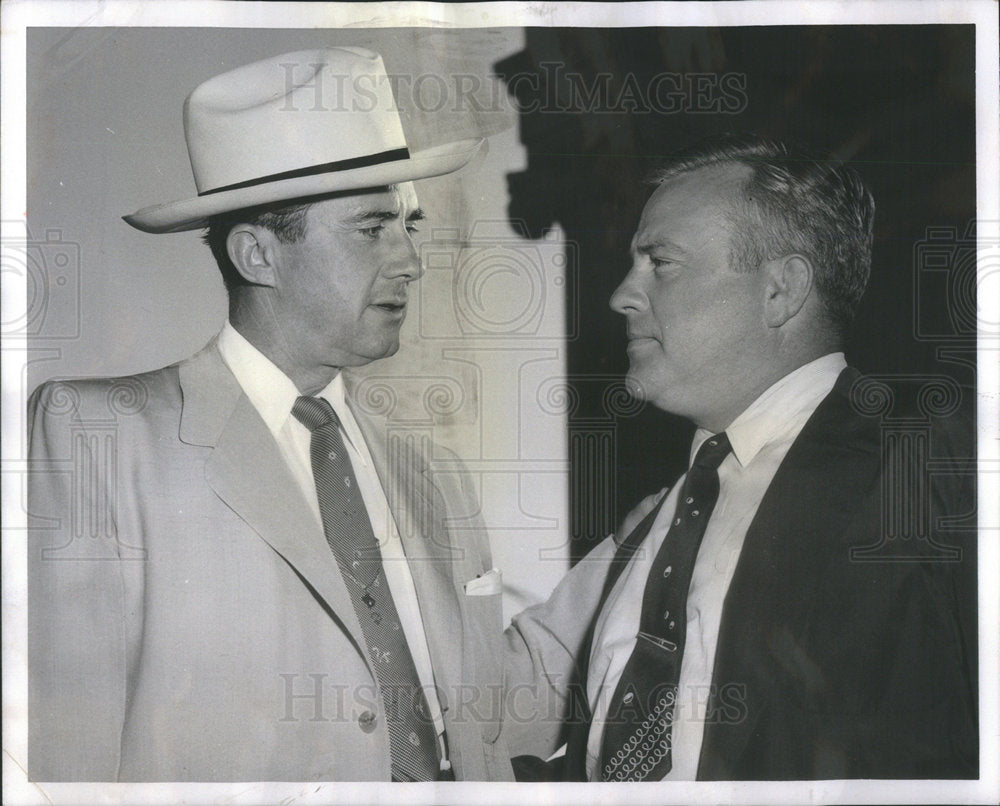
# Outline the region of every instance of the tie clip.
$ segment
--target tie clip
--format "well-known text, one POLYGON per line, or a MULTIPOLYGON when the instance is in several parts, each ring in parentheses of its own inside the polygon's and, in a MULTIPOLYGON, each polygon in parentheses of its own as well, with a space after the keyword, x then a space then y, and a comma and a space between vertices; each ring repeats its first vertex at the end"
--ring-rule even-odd
POLYGON ((641 631, 638 632, 638 637, 646 640, 666 651, 672 652, 677 650, 678 646, 677 644, 666 639, 641 631))

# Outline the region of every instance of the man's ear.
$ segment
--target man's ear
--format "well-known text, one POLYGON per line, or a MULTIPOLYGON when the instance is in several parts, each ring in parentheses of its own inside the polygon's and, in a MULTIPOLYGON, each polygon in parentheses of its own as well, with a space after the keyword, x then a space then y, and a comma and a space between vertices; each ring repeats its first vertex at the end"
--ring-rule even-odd
POLYGON ((814 271, 810 259, 797 253, 772 260, 766 261, 760 270, 766 272, 765 295, 765 322, 770 327, 780 327, 797 315, 804 305, 812 292, 814 271))
POLYGON ((227 252, 232 263, 243 278, 251 284, 272 287, 276 285, 276 270, 273 262, 275 257, 274 236, 270 230, 256 225, 246 224, 238 224, 231 229, 226 240, 227 252))

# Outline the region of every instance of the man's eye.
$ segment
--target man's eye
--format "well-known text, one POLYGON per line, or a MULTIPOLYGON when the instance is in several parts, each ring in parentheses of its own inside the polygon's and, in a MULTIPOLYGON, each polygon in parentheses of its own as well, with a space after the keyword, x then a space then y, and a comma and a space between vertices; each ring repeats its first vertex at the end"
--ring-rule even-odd
POLYGON ((650 260, 654 268, 661 268, 669 266, 674 265, 674 261, 668 258, 661 258, 651 257, 650 260))
POLYGON ((420 231, 417 225, 416 221, 409 221, 405 224, 407 232, 411 233, 416 233, 420 231))
POLYGON ((384 230, 384 224, 379 224, 371 227, 361 228, 359 231, 365 236, 372 239, 377 238, 380 233, 384 230))

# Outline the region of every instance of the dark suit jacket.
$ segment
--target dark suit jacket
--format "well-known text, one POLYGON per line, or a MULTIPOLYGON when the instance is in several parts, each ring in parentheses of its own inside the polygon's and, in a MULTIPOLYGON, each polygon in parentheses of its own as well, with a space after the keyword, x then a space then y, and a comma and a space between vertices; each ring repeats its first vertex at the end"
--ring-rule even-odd
MULTIPOLYGON (((701 780, 786 780, 856 778, 974 778, 978 775, 976 581, 972 445, 958 446, 946 431, 930 429, 930 418, 887 421, 860 413, 851 391, 860 376, 848 368, 801 431, 771 483, 752 522, 724 604, 698 775, 701 780), (954 530, 964 515, 971 530, 954 530)), ((565 771, 570 779, 582 780, 589 712, 585 700, 585 671, 573 665, 589 651, 593 619, 622 564, 582 561, 546 603, 519 615, 507 636, 510 682, 538 685, 532 706, 565 716, 569 741, 565 771)), ((554 732, 521 730, 515 722, 504 728, 514 754, 547 755, 560 743, 554 732)), ((624 544, 640 543, 654 520, 651 512, 624 544)))
MULTIPOLYGON (((30 402, 31 474, 29 493, 29 774, 33 780, 238 780, 390 780, 387 716, 357 616, 322 530, 265 424, 213 345, 178 365, 133 377, 45 384, 30 402)), ((498 740, 500 711, 488 698, 500 689, 501 596, 466 596, 462 584, 492 569, 488 542, 470 486, 459 472, 433 472, 427 446, 409 434, 393 452, 382 429, 355 410, 383 485, 408 558, 444 713, 451 756, 458 779, 511 778, 509 761, 498 740)))

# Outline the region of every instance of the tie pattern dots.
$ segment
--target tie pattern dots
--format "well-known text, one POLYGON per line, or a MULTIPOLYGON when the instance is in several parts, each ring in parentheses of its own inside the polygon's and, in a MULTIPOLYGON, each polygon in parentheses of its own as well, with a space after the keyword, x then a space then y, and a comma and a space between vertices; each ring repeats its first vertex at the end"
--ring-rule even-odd
POLYGON ((362 630, 385 707, 390 743, 393 779, 403 781, 435 780, 438 776, 439 762, 436 733, 425 696, 383 571, 381 555, 361 492, 341 434, 339 419, 328 402, 320 398, 299 397, 293 408, 293 415, 311 431, 311 461, 326 539, 339 566, 362 630))
POLYGON ((636 644, 619 681, 608 710, 602 747, 602 781, 637 781, 662 779, 671 769, 672 726, 677 702, 677 692, 686 633, 686 600, 696 557, 719 492, 718 467, 731 450, 727 436, 723 433, 707 439, 700 448, 683 485, 673 520, 648 576, 636 644))

